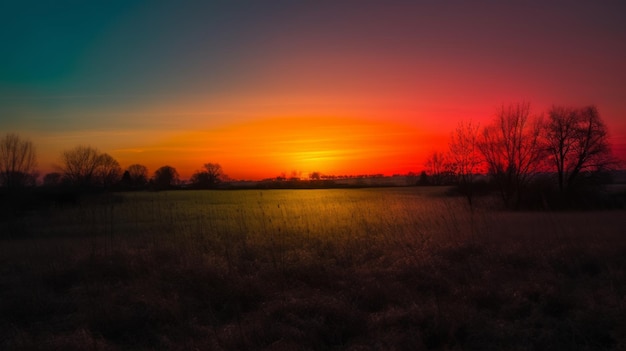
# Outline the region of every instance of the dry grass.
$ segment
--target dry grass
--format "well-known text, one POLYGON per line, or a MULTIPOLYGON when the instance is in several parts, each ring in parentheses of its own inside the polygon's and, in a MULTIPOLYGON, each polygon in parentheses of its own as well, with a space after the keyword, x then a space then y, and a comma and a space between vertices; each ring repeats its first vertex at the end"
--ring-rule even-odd
POLYGON ((133 193, 83 201, 81 206, 41 212, 0 224, 12 237, 0 243, 0 348, 15 350, 139 350, 143 349, 288 350, 385 350, 446 349, 579 350, 622 349, 626 347, 626 267, 625 212, 511 213, 477 209, 469 211, 462 199, 437 196, 437 189, 396 189, 133 193))

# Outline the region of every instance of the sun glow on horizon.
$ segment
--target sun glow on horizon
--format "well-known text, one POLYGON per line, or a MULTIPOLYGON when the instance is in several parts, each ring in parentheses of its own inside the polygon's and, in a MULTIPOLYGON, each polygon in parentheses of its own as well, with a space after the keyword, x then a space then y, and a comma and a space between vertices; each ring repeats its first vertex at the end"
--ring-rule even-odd
MULTIPOLYGON (((331 175, 348 175, 382 173, 389 174, 416 171, 422 155, 429 151, 429 144, 441 143, 436 138, 421 133, 413 127, 395 122, 343 118, 271 118, 240 123, 207 130, 180 132, 160 142, 142 149, 141 157, 151 168, 164 162, 176 167, 183 178, 187 178, 205 163, 210 162, 220 163, 228 175, 235 179, 261 179, 296 172, 305 178, 313 172, 331 175)), ((128 149, 115 152, 120 159, 129 159, 137 156, 137 149, 128 149)))

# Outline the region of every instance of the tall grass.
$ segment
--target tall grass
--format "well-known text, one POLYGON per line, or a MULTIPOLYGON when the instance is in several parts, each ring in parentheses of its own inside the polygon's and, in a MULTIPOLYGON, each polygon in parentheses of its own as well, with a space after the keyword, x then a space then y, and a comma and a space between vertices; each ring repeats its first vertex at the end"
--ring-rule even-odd
POLYGON ((0 349, 134 349, 356 349, 564 349, 573 350, 618 349, 625 346, 626 242, 623 236, 626 220, 624 211, 585 213, 514 213, 491 211, 485 203, 470 211, 463 199, 441 196, 440 189, 407 189, 216 191, 129 193, 82 200, 81 206, 41 211, 20 220, 19 236, 3 240, 0 249, 0 349))

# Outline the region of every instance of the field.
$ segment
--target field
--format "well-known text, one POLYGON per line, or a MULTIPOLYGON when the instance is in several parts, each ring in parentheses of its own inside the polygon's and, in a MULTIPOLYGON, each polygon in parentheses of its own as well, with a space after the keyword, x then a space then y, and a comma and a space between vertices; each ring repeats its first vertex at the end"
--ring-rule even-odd
POLYGON ((78 206, 66 205, 35 211, 0 223, 0 349, 13 350, 258 350, 546 350, 579 350, 626 349, 626 211, 568 212, 507 212, 494 209, 485 197, 471 210, 463 199, 443 195, 444 188, 384 188, 376 189, 193 191, 122 193, 83 198, 78 206))

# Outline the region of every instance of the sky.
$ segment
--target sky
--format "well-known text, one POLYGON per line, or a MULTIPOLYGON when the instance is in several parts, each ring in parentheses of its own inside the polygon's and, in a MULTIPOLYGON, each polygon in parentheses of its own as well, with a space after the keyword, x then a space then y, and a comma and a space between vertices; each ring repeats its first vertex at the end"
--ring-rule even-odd
POLYGON ((164 165, 174 166, 184 179, 207 163, 221 163, 225 173, 235 179, 262 179, 294 172, 332 174, 403 174, 422 170, 429 152, 446 150, 450 134, 461 120, 485 125, 503 104, 529 101, 535 114, 545 113, 553 104, 580 107, 595 103, 608 127, 614 152, 623 159, 626 154, 626 4, 622 1, 371 1, 367 0, 301 1, 157 1, 51 1, 7 0, 0 3, 0 135, 11 131, 33 141, 37 149, 39 169, 43 174, 59 168, 61 151, 85 144, 114 156, 124 168, 133 163, 145 164, 151 172, 164 165))

